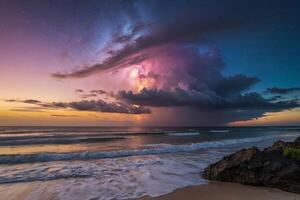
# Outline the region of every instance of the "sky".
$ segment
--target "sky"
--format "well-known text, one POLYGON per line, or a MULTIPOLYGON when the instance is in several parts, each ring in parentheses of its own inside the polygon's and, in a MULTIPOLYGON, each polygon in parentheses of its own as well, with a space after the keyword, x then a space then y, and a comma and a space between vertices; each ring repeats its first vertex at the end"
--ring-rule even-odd
POLYGON ((94 0, 43 0, 0 0, 0 125, 91 126, 251 126, 278 125, 300 125, 300 39, 300 2, 296 0, 209 0, 170 0, 163 1, 149 0, 94 0))

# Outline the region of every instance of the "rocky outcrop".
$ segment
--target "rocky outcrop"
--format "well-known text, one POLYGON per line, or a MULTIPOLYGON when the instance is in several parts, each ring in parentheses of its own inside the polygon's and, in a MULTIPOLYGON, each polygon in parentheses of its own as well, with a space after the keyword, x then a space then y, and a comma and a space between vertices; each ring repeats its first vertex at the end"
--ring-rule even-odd
POLYGON ((300 148, 300 138, 299 136, 295 142, 289 142, 277 141, 271 146, 262 151, 255 147, 247 149, 243 149, 231 155, 224 158, 216 163, 209 166, 203 171, 202 176, 207 179, 229 182, 234 182, 252 185, 274 187, 287 191, 298 193, 300 193, 300 161, 294 157, 289 157, 285 152, 285 148, 294 149, 300 148))

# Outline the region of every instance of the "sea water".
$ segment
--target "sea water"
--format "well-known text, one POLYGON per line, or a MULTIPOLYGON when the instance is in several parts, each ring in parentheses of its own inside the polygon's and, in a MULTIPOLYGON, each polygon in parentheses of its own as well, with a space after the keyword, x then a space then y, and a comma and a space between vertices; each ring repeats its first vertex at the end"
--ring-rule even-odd
POLYGON ((40 195, 46 192, 54 194, 56 198, 73 200, 80 199, 130 199, 145 196, 159 196, 171 192, 176 189, 192 185, 198 185, 207 183, 200 175, 201 171, 210 164, 242 148, 250 147, 254 145, 263 148, 278 140, 291 141, 300 135, 300 127, 208 127, 204 128, 190 127, 169 128, 154 127, 150 128, 132 127, 0 127, 0 186, 13 187, 39 182, 26 198, 31 199, 40 199, 40 195))

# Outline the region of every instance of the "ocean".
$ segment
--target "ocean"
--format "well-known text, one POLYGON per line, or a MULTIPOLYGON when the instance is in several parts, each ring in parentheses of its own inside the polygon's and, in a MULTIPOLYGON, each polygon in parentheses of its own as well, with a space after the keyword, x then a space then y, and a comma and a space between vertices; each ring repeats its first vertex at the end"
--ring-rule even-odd
POLYGON ((206 166, 239 149, 255 145, 262 149, 277 140, 291 141, 300 135, 300 127, 187 127, 174 128, 164 127, 43 127, 0 127, 0 191, 13 187, 24 186, 34 183, 38 183, 26 198, 31 200, 40 199, 41 194, 47 192, 54 194, 57 199, 68 199, 72 200, 93 199, 107 200, 112 199, 131 199, 146 196, 158 196, 172 192, 176 189, 192 185, 206 184, 208 182, 200 177, 200 173, 206 166))

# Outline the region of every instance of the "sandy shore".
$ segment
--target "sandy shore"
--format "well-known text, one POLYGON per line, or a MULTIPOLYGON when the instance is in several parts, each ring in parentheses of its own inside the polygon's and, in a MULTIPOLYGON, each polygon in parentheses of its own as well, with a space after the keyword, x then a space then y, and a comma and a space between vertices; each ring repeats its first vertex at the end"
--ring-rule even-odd
POLYGON ((139 200, 185 200, 183 199, 190 200, 300 200, 300 195, 292 193, 286 192, 276 189, 269 188, 263 187, 258 187, 248 186, 232 183, 211 182, 210 184, 197 186, 192 186, 177 190, 172 193, 162 196, 154 198, 148 197, 142 198, 139 200))
POLYGON ((0 200, 29 200, 33 199, 50 200, 58 200, 57 194, 54 192, 47 192, 47 190, 42 190, 38 192, 37 193, 35 189, 39 187, 40 183, 40 182, 36 181, 38 182, 27 183, 9 184, 4 184, 0 186, 0 200))
MULTIPOLYGON (((206 200, 300 200, 300 195, 286 192, 276 189, 262 187, 258 187, 248 186, 237 184, 231 183, 211 182, 210 184, 197 186, 192 186, 177 190, 172 193, 162 196, 154 198, 149 197, 145 197, 138 200, 206 200)), ((37 192, 35 188, 39 187, 40 183, 38 182, 27 184, 13 184, 1 185, 0 190, 0 200, 23 200, 34 199, 53 200, 57 200, 61 199, 55 190, 50 192, 45 189, 37 192)), ((85 191, 78 191, 78 195, 85 191)), ((55 184, 55 180, 51 183, 55 184)))

